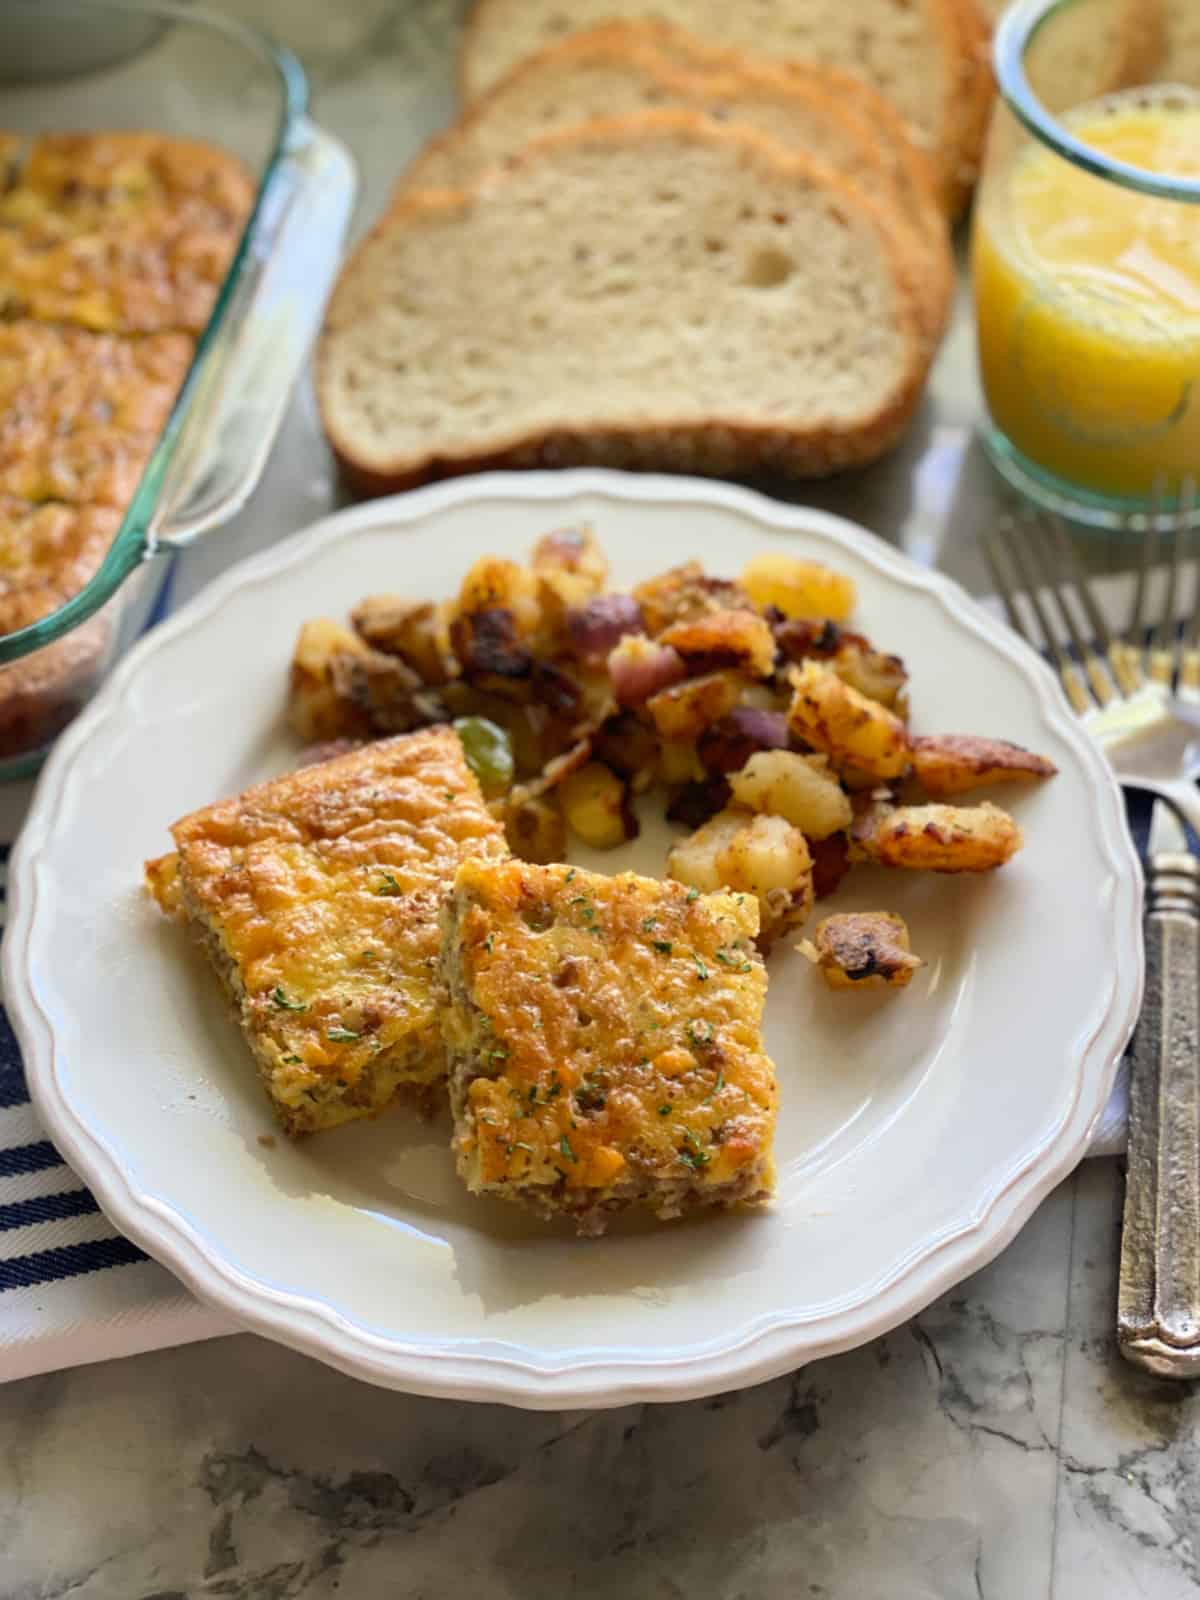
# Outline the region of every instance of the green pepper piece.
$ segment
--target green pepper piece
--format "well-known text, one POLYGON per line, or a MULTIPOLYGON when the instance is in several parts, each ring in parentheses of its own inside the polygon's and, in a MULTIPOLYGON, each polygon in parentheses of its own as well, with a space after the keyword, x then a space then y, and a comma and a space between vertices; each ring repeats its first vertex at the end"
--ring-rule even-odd
POLYGON ((514 774, 514 759, 509 735, 501 728, 486 718, 469 716, 456 719, 453 726, 461 741, 466 761, 478 780, 485 797, 490 798, 503 793, 511 786, 514 774))

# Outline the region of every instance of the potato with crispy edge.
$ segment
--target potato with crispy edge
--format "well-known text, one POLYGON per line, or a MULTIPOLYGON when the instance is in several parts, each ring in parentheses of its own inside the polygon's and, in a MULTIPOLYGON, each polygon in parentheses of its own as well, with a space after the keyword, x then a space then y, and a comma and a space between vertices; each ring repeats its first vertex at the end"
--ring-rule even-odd
POLYGON ((791 671, 789 678, 795 692, 788 714, 790 728, 800 739, 828 756, 835 768, 851 768, 874 779, 896 778, 906 772, 911 762, 904 723, 892 712, 848 685, 831 667, 812 659, 791 671))
POLYGON ((667 858, 668 876, 706 892, 723 888, 755 895, 760 907, 760 948, 765 951, 784 930, 804 923, 813 906, 812 859, 804 834, 784 819, 732 808, 719 813, 690 836, 673 846, 667 858))
POLYGON ((535 864, 546 864, 562 860, 566 853, 567 838, 566 827, 561 810, 552 796, 524 796, 511 800, 503 807, 503 819, 507 844, 516 857, 535 864))
POLYGON ((886 867, 947 873, 994 871, 1013 857, 1024 843, 1020 828, 1006 812, 988 802, 976 807, 959 807, 939 804, 892 807, 885 804, 874 805, 855 821, 851 837, 860 857, 886 867))
POLYGON ((601 850, 614 848, 637 836, 638 825, 631 809, 628 787, 617 774, 598 761, 592 761, 568 774, 559 787, 559 797, 568 827, 586 845, 601 850))
POLYGON ((288 713, 291 726, 307 745, 342 738, 362 739, 386 733, 406 732, 427 720, 412 697, 421 686, 418 677, 402 659, 371 649, 359 636, 328 618, 316 618, 301 625, 290 667, 288 713))
POLYGON ((381 594, 365 598, 351 613, 351 623, 357 634, 372 648, 400 658, 428 685, 445 685, 454 675, 456 667, 451 650, 445 608, 429 602, 413 602, 399 595, 381 594))
POLYGON ((666 741, 694 743, 705 730, 725 716, 738 704, 741 686, 737 675, 727 672, 716 672, 682 682, 651 697, 645 707, 660 737, 666 741))
POLYGON ((829 988, 837 990, 901 989, 909 984, 913 975, 924 963, 911 952, 909 931, 903 919, 895 914, 886 912, 837 913, 818 923, 811 942, 803 939, 796 948, 816 965, 829 988))
POLYGON ((756 678, 768 678, 774 671, 776 655, 774 636, 767 621, 755 612, 742 608, 719 609, 691 620, 674 623, 658 635, 657 644, 675 649, 694 672, 701 663, 701 669, 737 668, 756 678))
POLYGON ((756 605, 764 608, 772 605, 789 618, 831 619, 836 622, 844 621, 854 610, 857 597, 853 580, 819 563, 778 552, 764 552, 748 561, 741 577, 741 585, 756 605))
POLYGON ((914 776, 931 799, 938 799, 964 793, 983 786, 998 783, 1032 783, 1055 775, 1058 769, 1048 759, 1008 741, 969 735, 916 736, 911 742, 914 776))
POLYGON ((740 770, 729 776, 734 801, 752 810, 783 817, 812 840, 821 840, 848 827, 853 819, 850 799, 829 771, 827 758, 823 756, 804 756, 784 750, 754 752, 740 770))

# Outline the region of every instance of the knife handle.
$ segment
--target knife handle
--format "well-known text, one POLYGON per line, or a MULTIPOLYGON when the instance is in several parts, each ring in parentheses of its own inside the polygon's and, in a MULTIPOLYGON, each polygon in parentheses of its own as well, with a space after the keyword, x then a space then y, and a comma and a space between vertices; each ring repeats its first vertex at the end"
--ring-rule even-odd
POLYGON ((1127 1360, 1161 1377, 1200 1378, 1200 861, 1183 854, 1158 854, 1149 862, 1146 931, 1146 993, 1133 1043, 1130 1077, 1130 1118, 1118 1312, 1118 1345, 1127 1360))

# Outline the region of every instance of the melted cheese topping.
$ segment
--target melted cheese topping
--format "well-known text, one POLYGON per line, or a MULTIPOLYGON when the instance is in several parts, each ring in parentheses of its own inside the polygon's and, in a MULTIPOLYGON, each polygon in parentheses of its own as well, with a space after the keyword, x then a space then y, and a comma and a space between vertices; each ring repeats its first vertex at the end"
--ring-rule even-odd
MULTIPOLYGON (((405 1064, 407 1082, 430 1081, 445 1069, 436 1033, 438 909, 459 863, 470 855, 493 859, 506 854, 502 831, 485 807, 454 732, 440 728, 382 741, 328 763, 308 768, 186 817, 173 827, 184 904, 209 932, 242 1000, 243 1022, 261 1059, 269 1064, 271 1093, 284 1105, 352 1092, 358 1080, 427 1035, 432 1045, 405 1064)), ((169 902, 170 873, 153 862, 150 886, 169 902)))
POLYGON ((198 142, 144 134, 48 135, 36 140, 17 181, 0 196, 0 300, 9 316, 64 322, 100 331, 135 333, 174 329, 197 333, 204 327, 253 201, 253 186, 241 165, 224 151, 198 142))
POLYGON ((759 924, 753 896, 698 895, 681 885, 628 875, 610 878, 569 867, 466 862, 455 885, 451 964, 456 1003, 445 1025, 451 1043, 475 1057, 459 1145, 479 1188, 511 1184, 599 1188, 628 1185, 651 1196, 658 1185, 722 1186, 753 1164, 768 1168, 776 1105, 774 1068, 763 1050, 760 1029, 767 975, 752 943, 759 924))

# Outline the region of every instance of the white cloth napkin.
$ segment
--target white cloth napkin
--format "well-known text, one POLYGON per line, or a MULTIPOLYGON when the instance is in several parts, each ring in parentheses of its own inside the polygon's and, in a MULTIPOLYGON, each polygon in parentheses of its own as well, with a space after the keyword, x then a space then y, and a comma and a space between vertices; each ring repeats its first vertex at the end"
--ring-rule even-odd
MULTIPOLYGON (((199 1305, 168 1272, 114 1232, 77 1175, 61 1161, 39 1125, 29 1102, 16 1043, 0 1009, 0 1381, 235 1332, 231 1319, 199 1305)), ((1097 1125, 1090 1154, 1111 1154, 1124 1149, 1128 1099, 1124 1067, 1111 1100, 1097 1125)), ((23 818, 33 788, 23 785, 0 790, 0 893, 10 847, 23 818)), ((181 600, 202 583, 212 554, 182 562, 172 592, 181 600)), ((1122 616, 1131 582, 1117 578, 1097 585, 1099 603, 1113 617, 1122 616)), ((987 601, 987 607, 1000 615, 999 602, 987 601)))

